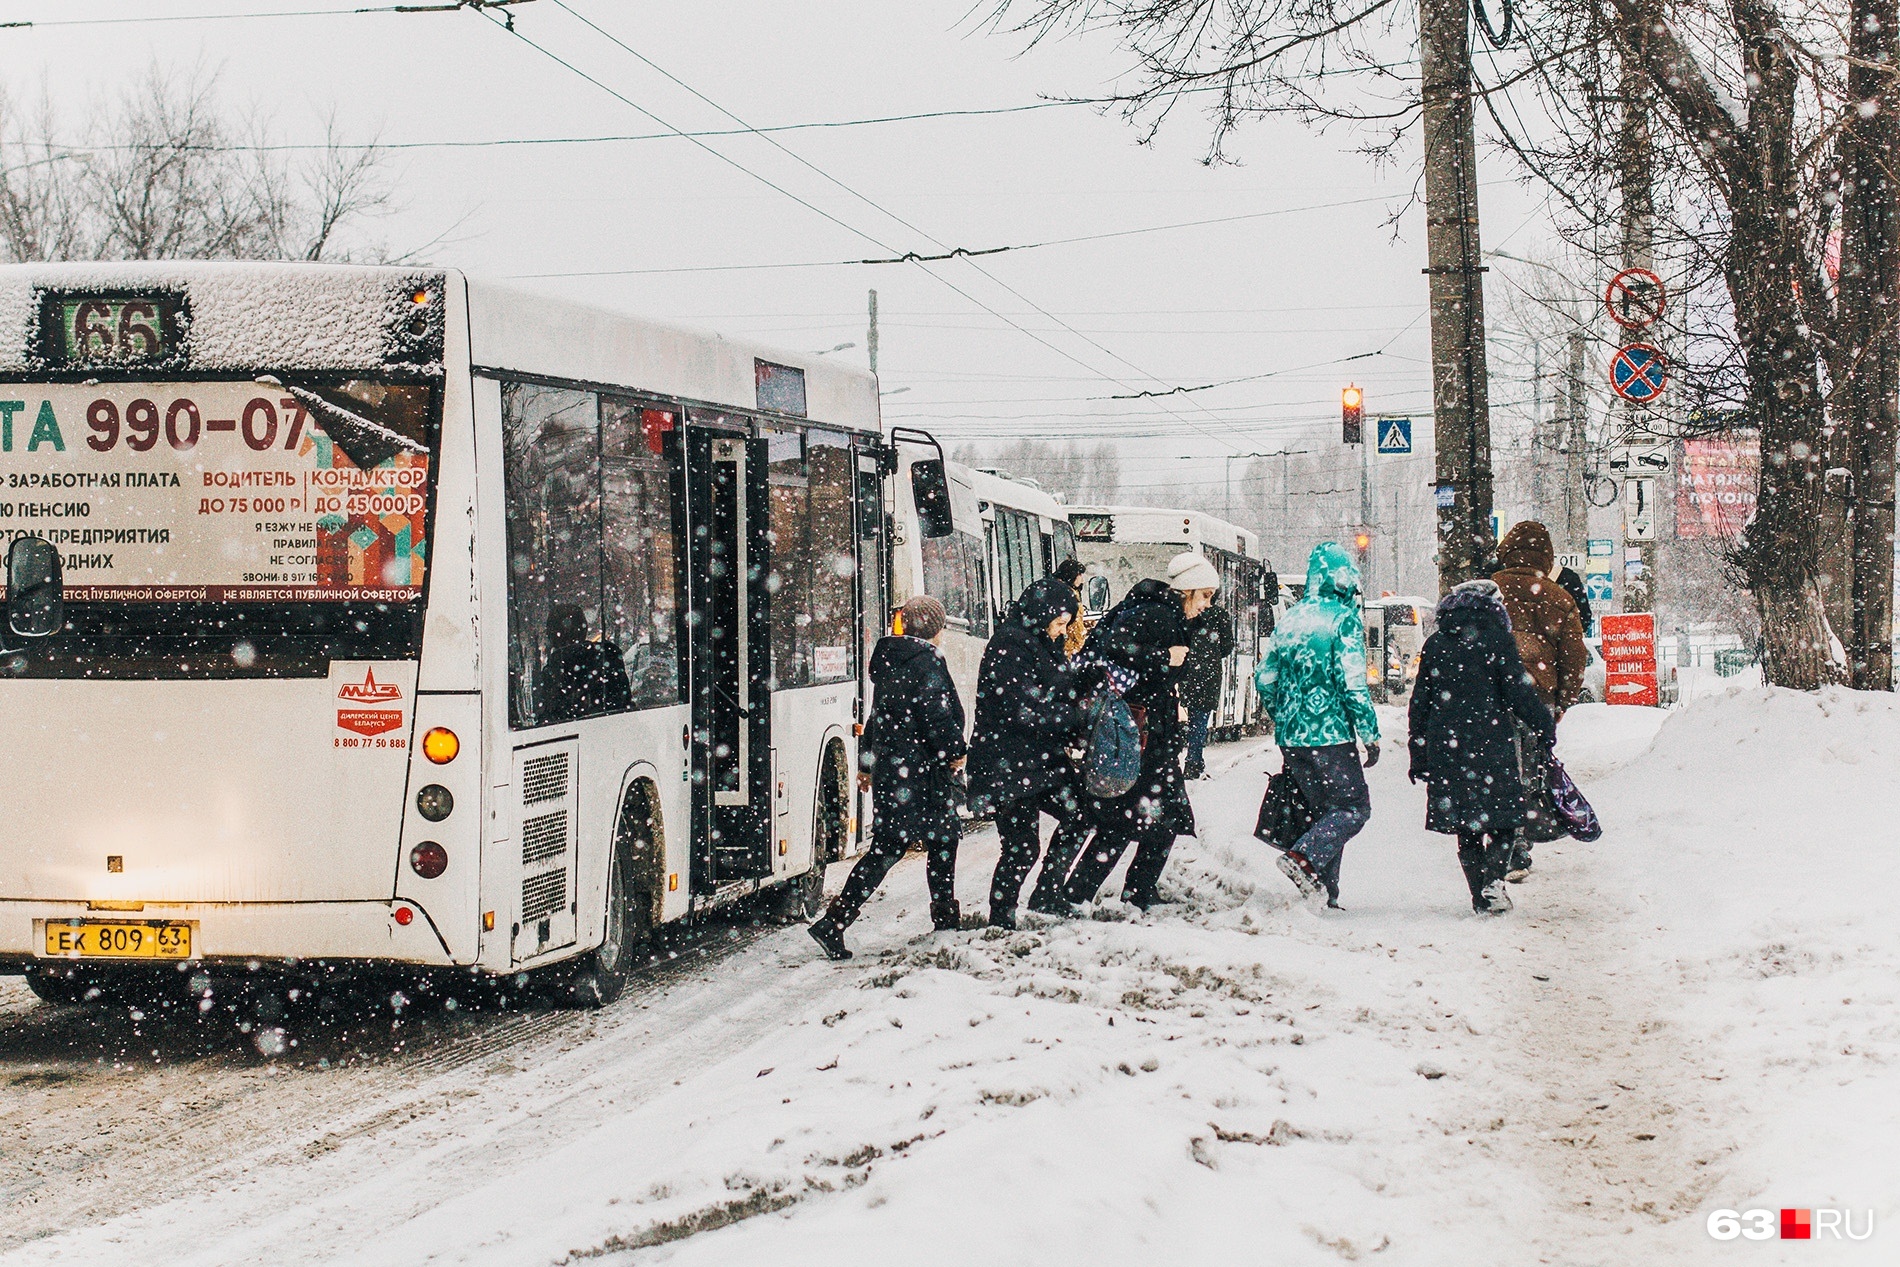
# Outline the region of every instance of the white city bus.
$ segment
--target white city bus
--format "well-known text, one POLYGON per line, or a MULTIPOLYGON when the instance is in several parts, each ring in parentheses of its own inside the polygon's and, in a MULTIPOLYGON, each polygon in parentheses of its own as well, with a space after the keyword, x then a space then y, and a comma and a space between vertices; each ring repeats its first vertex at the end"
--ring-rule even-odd
POLYGON ((952 530, 934 538, 919 533, 912 476, 919 461, 939 461, 916 444, 904 443, 905 431, 895 430, 901 479, 894 481, 897 511, 891 573, 893 606, 923 592, 944 602, 948 622, 941 648, 968 711, 972 709, 981 657, 997 621, 1020 593, 1076 553, 1066 508, 1053 495, 1033 483, 952 462, 943 462, 952 530))
POLYGON ((1266 599, 1266 583, 1273 574, 1260 553, 1257 534, 1210 515, 1193 510, 1119 506, 1075 506, 1068 511, 1079 558, 1089 567, 1084 586, 1085 617, 1093 623, 1142 579, 1165 578, 1171 557, 1192 549, 1205 555, 1221 574, 1220 600, 1234 620, 1235 644, 1224 672, 1220 703, 1210 720, 1210 733, 1225 738, 1255 731, 1264 723, 1250 679, 1273 626, 1273 602, 1266 599))
POLYGON ((193 978, 261 962, 312 972, 401 965, 495 976, 533 973, 584 1005, 613 998, 646 931, 772 887, 788 908, 815 908, 826 862, 851 852, 860 826, 851 786, 865 649, 886 622, 887 512, 875 381, 866 373, 488 285, 452 272, 386 268, 178 263, 0 268, 0 531, 11 546, 1 682, 0 971, 23 972, 42 995, 71 998, 191 964, 193 978))

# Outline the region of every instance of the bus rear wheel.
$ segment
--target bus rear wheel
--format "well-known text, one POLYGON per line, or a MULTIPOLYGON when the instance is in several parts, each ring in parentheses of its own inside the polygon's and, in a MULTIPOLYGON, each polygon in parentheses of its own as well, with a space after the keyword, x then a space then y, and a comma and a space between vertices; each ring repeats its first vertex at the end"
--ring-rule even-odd
POLYGON ((34 966, 26 968, 23 974, 26 985, 40 999, 48 1004, 62 1005, 104 1001, 105 993, 100 982, 72 965, 58 964, 46 966, 34 966))
POLYGON ((607 904, 602 944, 563 971, 560 992, 568 1006, 589 1010, 608 1006, 621 996, 635 963, 648 943, 651 933, 650 898, 629 881, 630 862, 624 841, 616 849, 608 883, 607 904))

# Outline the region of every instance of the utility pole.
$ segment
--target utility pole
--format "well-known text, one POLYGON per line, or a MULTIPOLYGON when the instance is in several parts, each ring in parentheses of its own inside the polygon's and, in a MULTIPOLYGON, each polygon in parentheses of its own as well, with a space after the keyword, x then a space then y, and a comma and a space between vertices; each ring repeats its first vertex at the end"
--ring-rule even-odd
POLYGON ((1493 489, 1479 229, 1468 0, 1420 0, 1421 55, 1425 185, 1436 458, 1439 580, 1441 592, 1478 575, 1494 546, 1492 527, 1493 489))
POLYGON ((869 370, 875 376, 878 369, 879 337, 878 322, 878 298, 876 289, 870 289, 868 293, 868 318, 867 345, 869 370))
POLYGON ((1570 333, 1565 397, 1564 490, 1565 533, 1572 550, 1587 550, 1589 536, 1588 505, 1584 485, 1587 473, 1588 435, 1588 394, 1585 381, 1587 344, 1585 332, 1578 330, 1570 333))
MULTIPOLYGON (((1618 141, 1618 157, 1623 267, 1655 270, 1652 174, 1654 155, 1649 123, 1650 101, 1648 80, 1627 56, 1620 76, 1621 122, 1618 141)), ((1624 559, 1628 560, 1633 545, 1640 565, 1632 577, 1626 561, 1623 608, 1627 612, 1650 612, 1654 611, 1656 544, 1653 540, 1630 544, 1625 533, 1624 559)), ((1624 401, 1621 410, 1623 426, 1618 430, 1625 443, 1650 430, 1644 406, 1624 401)), ((1652 523, 1659 523, 1663 518, 1651 507, 1652 523)))

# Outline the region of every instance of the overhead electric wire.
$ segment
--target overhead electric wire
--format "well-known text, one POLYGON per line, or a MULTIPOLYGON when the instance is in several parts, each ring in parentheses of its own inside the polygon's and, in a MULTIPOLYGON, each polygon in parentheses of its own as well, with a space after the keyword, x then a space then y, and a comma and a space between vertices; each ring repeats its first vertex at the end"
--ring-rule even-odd
MULTIPOLYGON (((679 78, 560 0, 549 0, 553 4, 624 51, 736 123, 759 135, 761 139, 822 178, 889 219, 945 249, 946 245, 938 238, 891 211, 799 155, 767 134, 756 132, 747 121, 679 78)), ((914 263, 928 275, 1029 338, 1081 366, 1092 369, 1085 361, 1003 314, 953 282, 928 268, 922 259, 906 260, 914 263)), ((1119 354, 1074 330, 1022 293, 971 261, 976 271, 1049 320, 1063 326, 1084 342, 1145 378, 1158 382, 1162 381, 1119 354)), ((1174 415, 1181 423, 1219 443, 1229 443, 1183 416, 1174 415)), ((546 54, 605 89, 606 85, 551 54, 546 54)), ((876 243, 888 251, 893 250, 868 233, 852 228, 856 235, 876 243)), ((510 32, 532 45, 511 23, 504 24, 510 32)), ((633 106, 663 126, 671 126, 637 106, 633 106)), ((1104 378, 1127 388, 1112 375, 1102 374, 1104 378)), ((629 104, 633 104, 620 94, 607 89, 613 95, 629 104)), ((827 213, 825 217, 835 223, 843 223, 827 213)), ((772 184, 755 173, 749 173, 764 183, 772 184)), ((727 162, 746 170, 734 160, 727 158, 727 162)), ((794 199, 803 205, 810 206, 804 199, 794 199)), ((703 142, 695 142, 710 150, 703 142)))
POLYGON ((252 12, 159 15, 113 18, 92 18, 0 21, 0 29, 87 27, 320 17, 330 17, 385 14, 449 13, 464 10, 501 9, 532 0, 448 0, 443 3, 422 3, 363 6, 348 8, 258 11, 252 12))

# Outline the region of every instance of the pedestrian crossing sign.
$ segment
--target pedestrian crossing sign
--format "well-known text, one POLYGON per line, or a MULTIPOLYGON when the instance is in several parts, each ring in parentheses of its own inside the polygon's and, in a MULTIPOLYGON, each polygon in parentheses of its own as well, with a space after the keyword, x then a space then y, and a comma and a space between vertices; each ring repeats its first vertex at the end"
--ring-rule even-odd
POLYGON ((1377 422, 1378 436, 1377 451, 1381 454, 1408 454, 1413 451, 1411 422, 1410 418, 1381 418, 1377 422))

